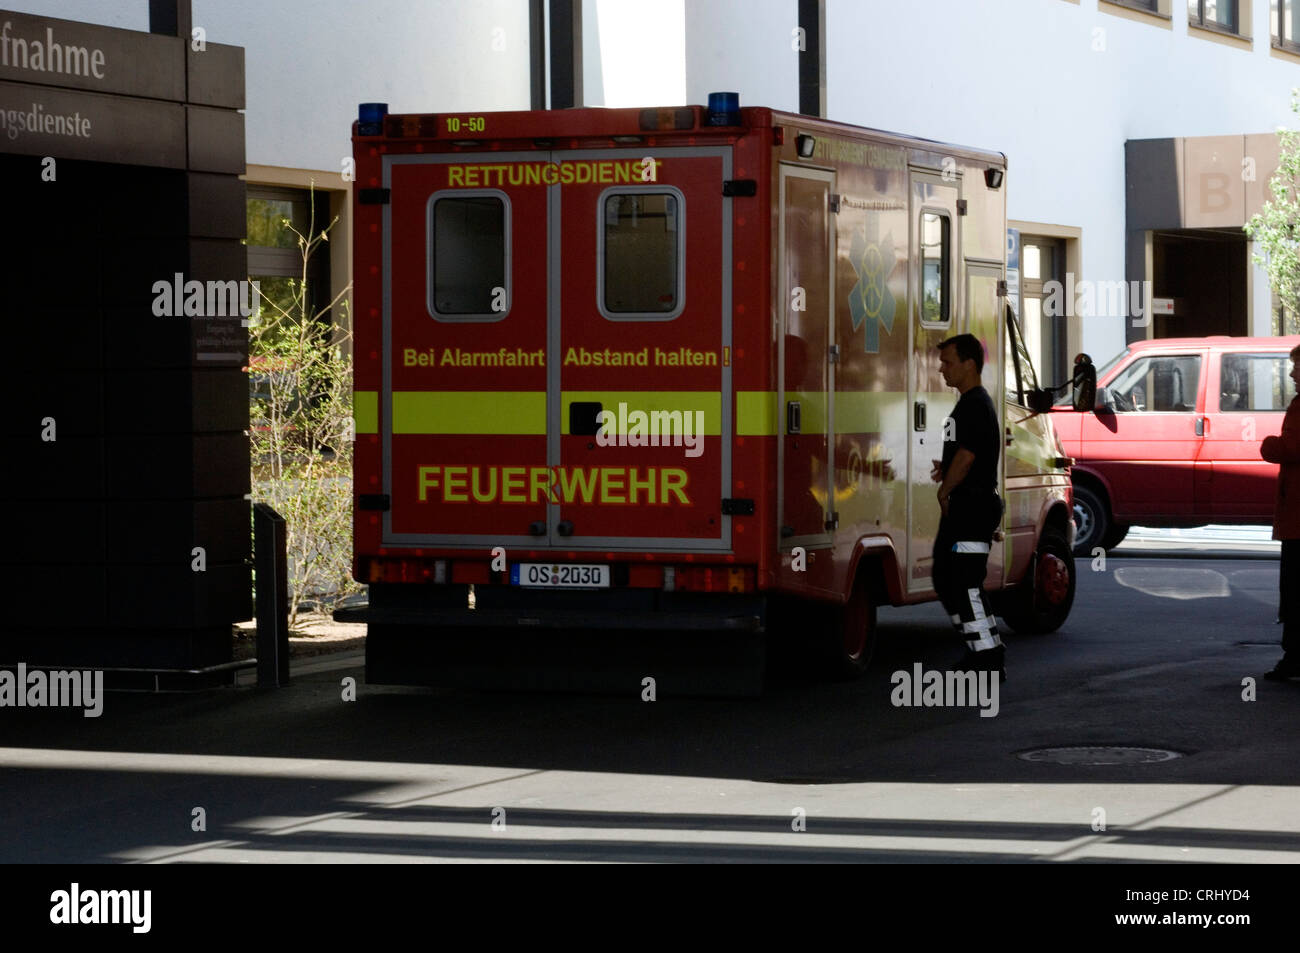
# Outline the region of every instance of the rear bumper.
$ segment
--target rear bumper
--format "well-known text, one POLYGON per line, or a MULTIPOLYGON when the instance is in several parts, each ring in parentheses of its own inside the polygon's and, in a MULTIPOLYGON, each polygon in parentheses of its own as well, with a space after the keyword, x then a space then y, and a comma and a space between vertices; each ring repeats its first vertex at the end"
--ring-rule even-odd
POLYGON ((645 676, 652 676, 660 692, 699 695, 754 695, 762 691, 767 623, 767 597, 763 594, 666 593, 656 590, 539 591, 502 586, 476 586, 476 609, 467 608, 468 586, 372 585, 369 609, 339 611, 336 618, 367 622, 366 677, 368 684, 417 685, 481 689, 643 692, 645 676))
POLYGON ((768 613, 767 600, 764 594, 676 593, 639 589, 619 589, 580 591, 551 591, 502 586, 476 586, 474 609, 468 607, 468 586, 371 585, 369 606, 336 610, 334 619, 344 622, 363 622, 373 625, 428 628, 435 630, 498 629, 654 630, 752 632, 765 632, 768 613))

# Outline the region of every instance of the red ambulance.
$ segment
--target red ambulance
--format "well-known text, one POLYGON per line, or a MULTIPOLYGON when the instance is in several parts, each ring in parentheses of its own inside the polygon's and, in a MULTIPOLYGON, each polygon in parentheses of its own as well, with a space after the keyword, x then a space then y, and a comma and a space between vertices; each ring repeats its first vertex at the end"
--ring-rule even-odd
POLYGON ((930 474, 956 394, 942 384, 936 344, 968 330, 986 344, 985 387, 1005 397, 1004 531, 990 558, 988 588, 999 591, 1003 615, 1018 629, 1052 630, 1065 621, 1074 592, 1069 461, 1061 450, 1006 300, 1005 156, 738 104, 719 93, 707 107, 397 115, 367 103, 355 128, 355 576, 370 587, 367 677, 374 683, 423 683, 436 668, 439 646, 513 631, 549 641, 574 632, 611 640, 632 628, 756 641, 783 619, 801 620, 810 651, 819 643, 846 675, 866 668, 875 639, 875 607, 933 600, 929 561, 940 512, 930 474))

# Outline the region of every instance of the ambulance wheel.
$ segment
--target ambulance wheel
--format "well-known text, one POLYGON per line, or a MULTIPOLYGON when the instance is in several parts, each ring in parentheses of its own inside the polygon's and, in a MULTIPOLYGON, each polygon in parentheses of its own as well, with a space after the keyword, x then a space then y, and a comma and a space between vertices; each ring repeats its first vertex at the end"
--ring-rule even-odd
POLYGON ((877 612, 864 578, 859 574, 852 595, 846 604, 833 610, 826 644, 829 675, 838 680, 850 680, 860 677, 868 670, 877 640, 877 612))
POLYGON ((1075 593, 1076 577, 1075 563, 1065 534, 1055 527, 1048 527, 1043 532, 1033 565, 1033 578, 1024 580, 1008 593, 1003 607, 1002 618, 1018 633, 1049 633, 1058 629, 1068 617, 1075 593))

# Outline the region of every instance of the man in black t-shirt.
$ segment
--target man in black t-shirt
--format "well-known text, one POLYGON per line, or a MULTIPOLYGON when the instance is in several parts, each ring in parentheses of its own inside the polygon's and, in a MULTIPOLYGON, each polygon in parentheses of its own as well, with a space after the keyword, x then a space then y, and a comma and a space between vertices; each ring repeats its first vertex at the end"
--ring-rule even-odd
POLYGON ((937 493, 942 514, 933 552, 932 581, 957 630, 964 636, 968 651, 960 670, 986 670, 1004 673, 1004 649, 983 586, 992 539, 1001 522, 1002 504, 997 492, 998 462, 1002 443, 996 408, 980 381, 985 354, 981 342, 971 334, 960 334, 939 344, 941 371, 947 386, 956 387, 961 396, 945 424, 942 460, 935 461, 931 476, 940 485, 937 493))

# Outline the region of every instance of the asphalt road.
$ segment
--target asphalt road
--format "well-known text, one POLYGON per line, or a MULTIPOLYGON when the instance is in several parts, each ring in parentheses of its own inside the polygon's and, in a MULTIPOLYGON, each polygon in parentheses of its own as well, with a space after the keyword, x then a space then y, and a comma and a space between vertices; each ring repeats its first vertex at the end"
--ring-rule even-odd
POLYGON ((779 672, 762 698, 642 698, 641 671, 629 660, 625 690, 606 695, 489 693, 365 686, 358 656, 309 661, 280 692, 233 690, 196 696, 111 695, 97 720, 73 711, 0 708, 0 859, 7 862, 655 860, 920 861, 1006 860, 1293 861, 1300 859, 1300 741, 1300 683, 1257 682, 1254 701, 1243 700, 1243 679, 1262 675, 1278 657, 1277 563, 1266 559, 1160 558, 1114 556, 1098 571, 1083 561, 1075 610, 1062 630, 1049 636, 1008 638, 1008 681, 1000 687, 996 717, 981 717, 977 707, 902 707, 891 704, 894 671, 946 668, 962 653, 937 605, 880 611, 881 641, 871 673, 855 683, 826 683, 805 671, 779 672), (1052 746, 1134 746, 1178 753, 1149 763, 1061 764, 1021 757, 1028 750, 1052 746), (342 701, 342 679, 357 679, 357 701, 342 701))

